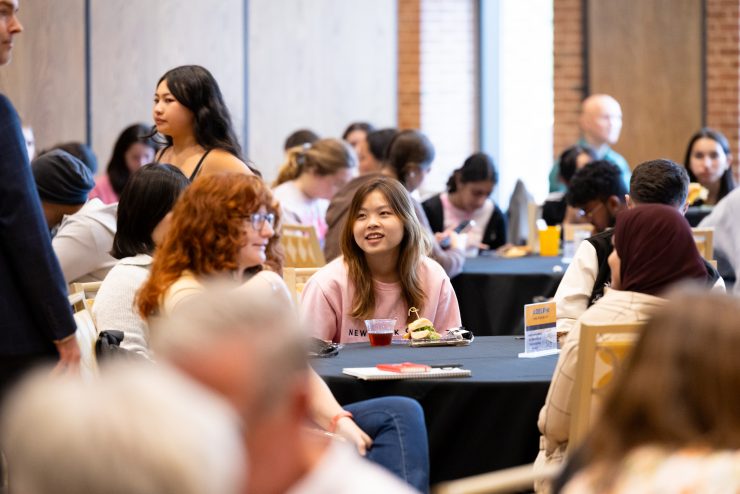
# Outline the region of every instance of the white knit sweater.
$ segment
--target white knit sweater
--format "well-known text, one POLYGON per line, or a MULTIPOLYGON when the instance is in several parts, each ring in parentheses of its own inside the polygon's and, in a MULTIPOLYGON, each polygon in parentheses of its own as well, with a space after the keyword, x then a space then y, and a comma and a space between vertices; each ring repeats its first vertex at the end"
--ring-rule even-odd
POLYGON ((135 256, 122 259, 114 266, 105 278, 96 296, 92 311, 98 333, 107 330, 120 330, 125 334, 121 347, 147 358, 152 358, 149 349, 149 329, 147 324, 140 316, 134 305, 134 301, 136 293, 148 277, 153 257, 145 254, 135 256))

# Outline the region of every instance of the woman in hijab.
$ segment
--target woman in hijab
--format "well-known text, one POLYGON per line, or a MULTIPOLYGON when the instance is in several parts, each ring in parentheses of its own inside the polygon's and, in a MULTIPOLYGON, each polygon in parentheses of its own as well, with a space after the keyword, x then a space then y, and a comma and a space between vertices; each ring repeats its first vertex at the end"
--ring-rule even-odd
POLYGON ((737 322, 740 317, 740 306, 735 298, 690 292, 674 297, 654 314, 609 391, 600 415, 584 442, 570 458, 568 467, 554 488, 571 479, 562 491, 568 494, 602 492, 617 494, 640 492, 740 492, 740 428, 736 425, 740 412, 740 360, 736 357, 740 339, 737 322))
POLYGON ((611 287, 606 289, 604 295, 582 315, 564 342, 545 403, 540 413, 538 424, 542 436, 536 466, 562 462, 568 443, 572 396, 576 369, 581 322, 606 324, 615 323, 634 323, 648 320, 651 312, 666 302, 661 296, 671 286, 680 282, 710 283, 711 278, 696 247, 689 224, 677 209, 667 205, 650 204, 623 211, 617 216, 613 239, 615 248, 608 259, 612 274, 611 287))

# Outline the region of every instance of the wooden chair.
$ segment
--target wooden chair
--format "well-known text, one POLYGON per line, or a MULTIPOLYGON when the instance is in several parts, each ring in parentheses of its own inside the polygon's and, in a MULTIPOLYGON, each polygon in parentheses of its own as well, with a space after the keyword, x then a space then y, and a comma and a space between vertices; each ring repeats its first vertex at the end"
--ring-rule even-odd
POLYGON ((556 477, 562 467, 561 465, 547 465, 535 471, 533 463, 492 472, 441 483, 432 488, 432 494, 487 494, 510 493, 533 490, 534 482, 540 480, 551 480, 556 477))
POLYGON ((714 228, 692 228, 692 234, 698 250, 704 259, 710 261, 714 259, 713 238, 714 228))
POLYGON ((80 292, 75 292, 68 295, 68 299, 70 304, 72 308, 75 313, 82 310, 86 309, 84 293, 80 292))
POLYGON ((320 267, 326 264, 325 258, 321 249, 315 229, 311 226, 298 225, 292 224, 284 224, 282 228, 281 243, 285 252, 285 266, 297 268, 307 268, 320 267))
POLYGON ((614 377, 620 370, 624 359, 632 348, 645 322, 616 324, 593 324, 581 323, 575 382, 574 384, 568 449, 573 450, 583 439, 588 432, 591 419, 597 412, 602 399, 614 377))
POLYGON ((71 294, 82 294, 85 306, 89 310, 91 310, 94 302, 95 297, 103 282, 97 281, 99 282, 77 282, 71 284, 71 294))
POLYGON ((321 268, 294 268, 288 267, 283 269, 283 278, 291 294, 293 300, 296 305, 299 303, 301 294, 306 283, 310 277, 321 268))
POLYGON ((88 300, 84 299, 84 292, 77 292, 68 296, 69 300, 74 310, 74 318, 76 325, 76 330, 75 334, 80 350, 81 357, 80 362, 80 373, 85 378, 91 378, 98 374, 98 369, 95 351, 95 347, 98 336, 98 333, 90 310, 87 306, 88 300))

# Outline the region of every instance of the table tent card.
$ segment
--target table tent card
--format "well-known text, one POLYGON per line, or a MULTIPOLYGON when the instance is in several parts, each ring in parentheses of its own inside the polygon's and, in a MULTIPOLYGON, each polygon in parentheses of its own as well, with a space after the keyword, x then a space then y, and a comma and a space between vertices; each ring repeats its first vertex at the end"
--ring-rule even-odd
POLYGON ((517 355, 521 358, 534 358, 543 356, 556 354, 559 352, 557 340, 556 317, 556 305, 554 301, 540 303, 528 304, 524 306, 524 335, 525 351, 517 355))

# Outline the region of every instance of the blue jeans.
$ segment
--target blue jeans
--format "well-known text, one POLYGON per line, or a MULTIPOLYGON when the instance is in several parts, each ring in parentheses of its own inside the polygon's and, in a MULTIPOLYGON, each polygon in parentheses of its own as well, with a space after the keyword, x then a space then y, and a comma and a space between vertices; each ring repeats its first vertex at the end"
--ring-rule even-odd
POLYGON ((367 458, 393 473, 421 492, 428 492, 429 484, 429 456, 427 435, 423 411, 418 402, 409 398, 392 396, 372 399, 351 404, 343 407, 353 414, 354 420, 358 426, 372 438, 373 444, 367 453, 367 458))

